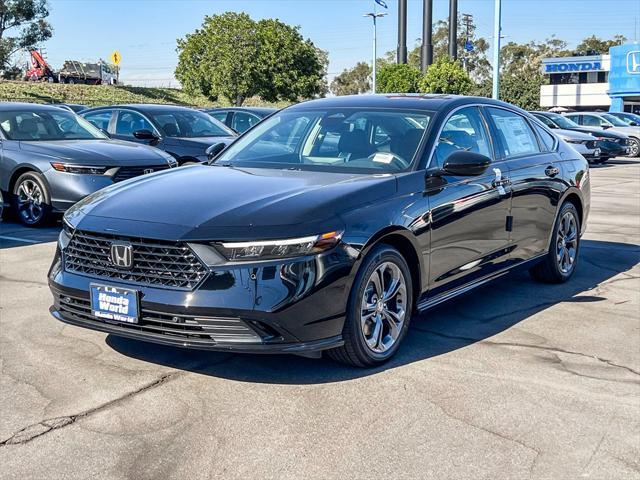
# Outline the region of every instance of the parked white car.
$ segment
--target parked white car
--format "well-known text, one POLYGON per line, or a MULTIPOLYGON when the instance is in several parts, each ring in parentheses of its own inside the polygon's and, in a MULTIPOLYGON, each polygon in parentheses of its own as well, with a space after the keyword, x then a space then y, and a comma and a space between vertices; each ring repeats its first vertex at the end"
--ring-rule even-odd
POLYGON ((597 140, 591 135, 570 130, 560 129, 554 129, 553 133, 566 142, 591 163, 592 162, 598 162, 601 155, 601 150, 597 146, 597 140))
POLYGON ((640 126, 633 126, 626 123, 617 117, 606 112, 572 112, 565 115, 566 117, 581 125, 605 129, 624 134, 629 137, 630 157, 636 157, 640 156, 640 126))

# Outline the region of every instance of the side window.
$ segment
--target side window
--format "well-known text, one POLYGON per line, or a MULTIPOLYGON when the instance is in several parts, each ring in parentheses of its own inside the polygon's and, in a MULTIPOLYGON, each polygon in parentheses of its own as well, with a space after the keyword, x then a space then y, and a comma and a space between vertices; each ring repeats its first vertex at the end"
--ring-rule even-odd
POLYGON ((226 120, 228 115, 228 112, 224 111, 220 112, 210 112, 209 115, 216 119, 224 124, 226 124, 226 120))
POLYGON ((84 118, 98 128, 105 129, 103 130, 108 131, 109 124, 112 114, 112 110, 103 110, 83 115, 84 118))
POLYGON ((143 116, 135 112, 123 111, 119 111, 116 126, 115 134, 126 136, 133 136, 133 132, 144 129, 149 130, 153 132, 155 129, 143 116))
POLYGON ((233 116, 231 127, 238 132, 243 133, 252 127, 256 124, 259 123, 259 119, 255 116, 244 112, 235 112, 233 116))
POLYGON ((492 156, 487 133, 481 116, 477 107, 469 107, 458 111, 448 119, 444 126, 435 151, 435 157, 439 167, 442 168, 444 162, 449 155, 456 151, 463 150, 469 151, 481 154, 491 158, 492 156))
POLYGON ((525 118, 518 114, 504 109, 494 108, 487 109, 497 129, 500 140, 504 150, 504 154, 506 158, 539 153, 540 149, 535 135, 525 119, 525 118))
POLYGON ((585 115, 586 116, 582 116, 583 121, 582 124, 586 126, 599 127, 603 124, 602 123, 601 119, 595 116, 585 115))
POLYGON ((544 146, 544 150, 549 152, 554 150, 555 144, 555 140, 553 136, 545 130, 537 125, 533 124, 544 146))

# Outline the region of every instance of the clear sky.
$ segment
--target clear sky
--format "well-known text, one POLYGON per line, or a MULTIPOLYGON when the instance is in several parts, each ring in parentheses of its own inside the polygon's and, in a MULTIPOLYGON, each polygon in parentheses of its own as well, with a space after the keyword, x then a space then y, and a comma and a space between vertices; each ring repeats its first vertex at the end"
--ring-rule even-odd
MULTIPOLYGON (((115 48, 122 53, 121 77, 127 84, 177 86, 173 73, 177 57, 175 50, 176 39, 200 27, 204 16, 229 11, 245 11, 255 19, 275 17, 287 23, 300 26, 304 36, 309 38, 319 47, 330 52, 330 77, 361 60, 371 61, 371 21, 361 15, 373 9, 374 0, 49 0, 51 13, 50 19, 55 31, 53 38, 46 43, 47 57, 54 68, 59 68, 65 59, 92 60, 107 58, 115 48)), ((583 38, 593 34, 607 39, 619 33, 633 40, 640 27, 640 0, 503 0, 503 41, 527 42, 533 40, 540 41, 554 34, 574 46, 583 38)), ((458 0, 460 13, 473 14, 477 27, 477 35, 492 40, 494 0, 458 0)), ((387 0, 389 16, 379 21, 379 52, 395 50, 397 42, 397 0, 387 0)), ((412 44, 421 34, 422 0, 409 0, 408 44, 412 44)), ((444 19, 448 14, 448 0, 434 0, 434 19, 444 19)))

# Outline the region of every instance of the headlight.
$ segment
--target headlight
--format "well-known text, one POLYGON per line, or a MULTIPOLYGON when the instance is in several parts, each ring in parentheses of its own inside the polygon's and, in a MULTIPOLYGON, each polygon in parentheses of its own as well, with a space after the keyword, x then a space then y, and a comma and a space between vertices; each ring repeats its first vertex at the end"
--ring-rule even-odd
POLYGON ((318 253, 325 251, 335 246, 340 240, 342 236, 342 232, 335 231, 319 235, 279 240, 236 242, 219 242, 211 244, 230 261, 257 260, 262 260, 292 257, 318 253))
POLYGON ((73 233, 73 229, 64 218, 63 220, 63 227, 60 233, 58 240, 59 245, 61 250, 65 250, 71 240, 73 233))
POLYGON ((569 139, 564 140, 568 143, 575 144, 583 144, 587 142, 583 140, 569 139))
POLYGON ((100 166, 87 166, 68 164, 61 163, 55 162, 51 162, 51 166, 57 171, 69 173, 82 174, 87 174, 102 175, 107 171, 108 167, 100 166))

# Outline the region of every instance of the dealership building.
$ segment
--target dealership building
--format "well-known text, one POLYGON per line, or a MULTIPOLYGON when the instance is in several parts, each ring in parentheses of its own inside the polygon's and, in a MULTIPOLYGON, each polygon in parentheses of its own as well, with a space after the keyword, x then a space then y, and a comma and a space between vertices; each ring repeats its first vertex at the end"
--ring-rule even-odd
POLYGON ((611 47, 608 55, 601 55, 547 58, 542 60, 542 73, 549 77, 549 84, 540 86, 540 105, 545 108, 560 107, 577 110, 594 110, 623 111, 640 113, 640 43, 611 47))

